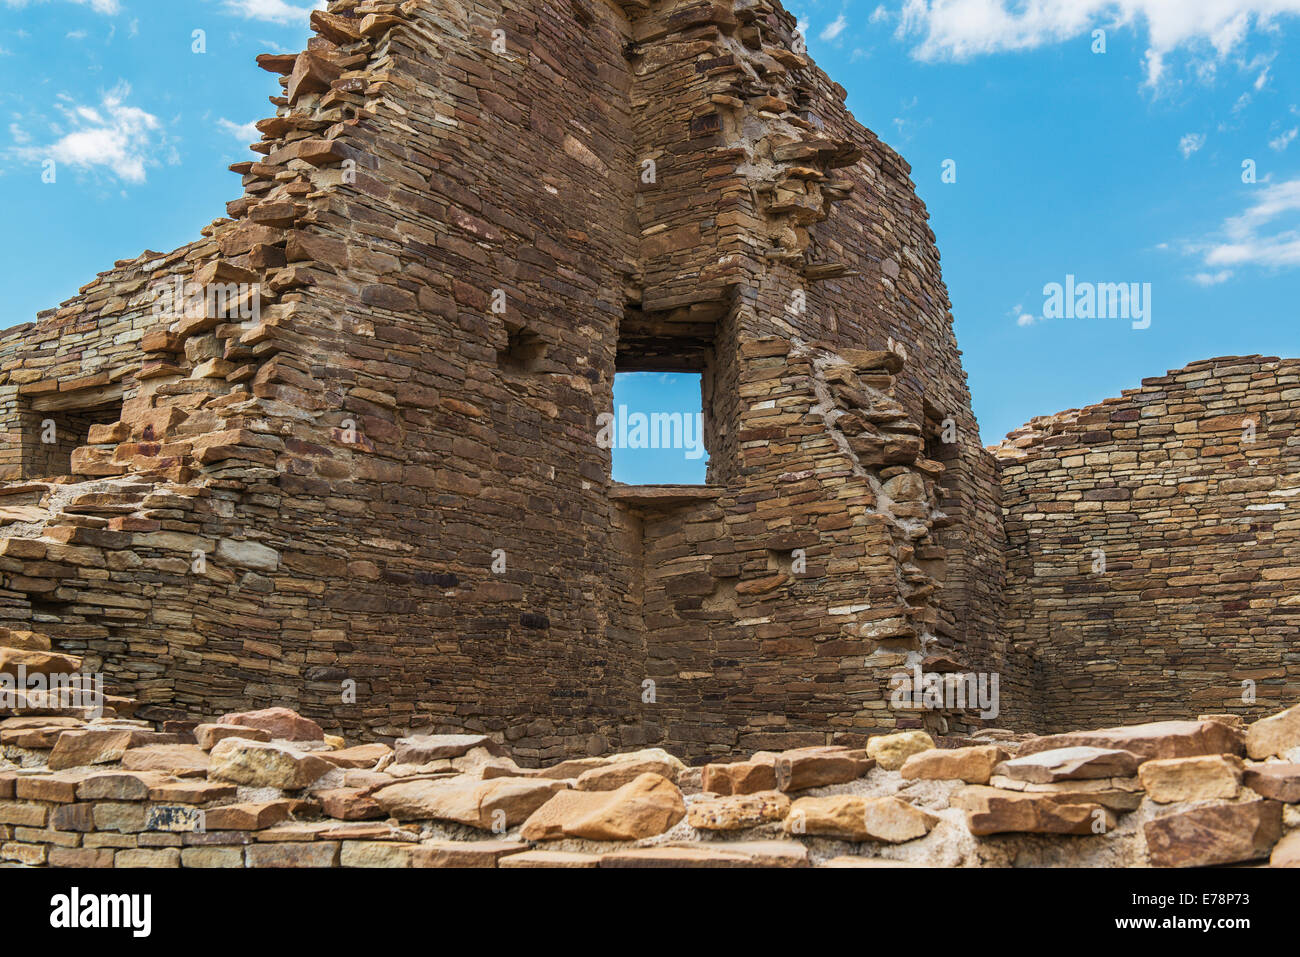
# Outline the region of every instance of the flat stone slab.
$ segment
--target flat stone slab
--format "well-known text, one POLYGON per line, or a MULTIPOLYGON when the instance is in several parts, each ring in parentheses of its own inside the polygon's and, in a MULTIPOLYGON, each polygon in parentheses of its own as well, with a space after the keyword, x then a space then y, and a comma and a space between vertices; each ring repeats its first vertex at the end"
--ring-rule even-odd
POLYGON ((1241 731, 1216 721, 1169 721, 1132 726, 1052 735, 1031 739, 1022 743, 1017 758, 1062 748, 1083 747, 1129 751, 1142 760, 1187 757, 1216 754, 1241 754, 1245 746, 1241 731))

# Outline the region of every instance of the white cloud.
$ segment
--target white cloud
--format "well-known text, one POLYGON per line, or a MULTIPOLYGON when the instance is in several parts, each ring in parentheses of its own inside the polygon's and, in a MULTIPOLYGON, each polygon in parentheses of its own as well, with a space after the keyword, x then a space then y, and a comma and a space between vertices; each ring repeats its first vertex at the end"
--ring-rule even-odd
POLYGON ((1233 277, 1234 273, 1230 270, 1222 270, 1215 273, 1200 272, 1194 275, 1191 279, 1196 283, 1204 287, 1208 287, 1224 283, 1233 277))
POLYGON ((1300 268, 1300 177, 1292 180, 1262 187, 1251 205, 1241 215, 1227 219, 1217 234, 1202 242, 1186 245, 1186 252, 1200 257, 1208 272, 1217 273, 1232 268, 1251 266, 1274 268, 1300 268))
POLYGON ((1042 316, 1035 316, 1026 312, 1021 305, 1017 305, 1009 314, 1015 317, 1018 327, 1026 327, 1032 325, 1041 320, 1042 316))
POLYGON ((869 23, 876 24, 887 21, 891 18, 891 12, 882 4, 875 8, 869 18, 869 23))
POLYGON ((1185 159, 1197 152, 1203 147, 1206 141, 1206 136, 1203 134, 1194 134, 1190 133, 1185 135, 1180 139, 1179 148, 1185 159))
POLYGON ((1283 133, 1275 139, 1271 140, 1269 144, 1270 148, 1278 152, 1284 152, 1289 146, 1300 134, 1300 127, 1297 127, 1283 133))
POLYGON ((920 36, 920 41, 914 52, 920 60, 964 59, 983 54, 1027 50, 1076 38, 1098 27, 1146 27, 1148 38, 1146 57, 1148 83, 1157 84, 1165 70, 1165 55, 1184 46, 1209 46, 1221 60, 1241 44, 1252 29, 1269 30, 1276 27, 1275 18, 1282 15, 1300 15, 1300 0, 1028 0, 904 0, 899 37, 920 36))
POLYGON ((825 27, 820 34, 820 39, 824 42, 829 42, 834 40, 844 31, 847 26, 847 18, 841 13, 837 18, 825 27))
POLYGON ((81 169, 105 168, 127 183, 143 183, 146 178, 146 168, 157 164, 156 158, 161 144, 155 143, 155 136, 162 126, 158 118, 139 108, 126 105, 125 101, 130 94, 130 87, 123 84, 103 96, 99 108, 83 106, 59 107, 74 129, 61 135, 54 143, 44 147, 23 147, 19 154, 33 162, 48 159, 81 169))
POLYGON ((249 19, 264 20, 278 23, 293 24, 304 23, 313 9, 325 10, 327 5, 325 0, 312 4, 297 5, 281 0, 225 0, 225 5, 229 11, 249 19))
POLYGON ((244 145, 260 141, 262 136, 261 132, 256 128, 256 121, 245 124, 237 124, 225 118, 220 118, 217 125, 224 131, 236 138, 244 145))
MULTIPOLYGON (((70 1, 85 6, 90 6, 92 10, 100 13, 112 15, 119 13, 121 9, 120 0, 72 0, 70 1)), ((26 7, 31 2, 48 2, 48 0, 4 0, 5 5, 14 8, 26 7)))

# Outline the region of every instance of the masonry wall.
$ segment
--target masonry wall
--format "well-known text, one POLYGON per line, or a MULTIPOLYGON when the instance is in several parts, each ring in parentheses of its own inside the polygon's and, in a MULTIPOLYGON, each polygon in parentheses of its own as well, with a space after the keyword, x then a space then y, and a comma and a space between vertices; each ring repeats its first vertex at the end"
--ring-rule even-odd
POLYGON ((282 88, 251 161, 234 165, 245 191, 192 247, 122 261, 57 311, 0 343, 0 403, 69 394, 85 404, 110 387, 124 397, 120 422, 96 424, 63 477, 0 488, 8 512, 0 539, 0 618, 40 629, 141 702, 144 717, 192 716, 286 703, 354 736, 392 737, 412 728, 496 733, 528 761, 663 741, 689 757, 826 742, 860 743, 868 733, 902 726, 957 733, 978 723, 969 710, 901 711, 891 701, 891 679, 914 668, 999 672, 1004 724, 1033 723, 1036 635, 1005 629, 1003 499, 995 460, 980 447, 932 232, 905 162, 847 114, 843 91, 795 49, 794 18, 773 3, 393 3, 335 0, 303 54, 260 57, 282 88), (610 453, 595 442, 618 369, 670 363, 705 372, 710 472, 705 490, 626 489, 610 481, 610 453), (210 309, 159 318, 150 290, 174 281, 257 291, 256 315, 210 309))
POLYGON ((1300 522, 1295 513, 1300 487, 1300 438, 1296 431, 1300 381, 1300 360, 1255 357, 1210 359, 1153 379, 1100 405, 1032 422, 999 446, 1009 551, 1008 632, 1017 649, 1037 659, 1036 693, 1042 730, 1175 718, 1190 713, 1267 714, 1300 691, 1300 522))

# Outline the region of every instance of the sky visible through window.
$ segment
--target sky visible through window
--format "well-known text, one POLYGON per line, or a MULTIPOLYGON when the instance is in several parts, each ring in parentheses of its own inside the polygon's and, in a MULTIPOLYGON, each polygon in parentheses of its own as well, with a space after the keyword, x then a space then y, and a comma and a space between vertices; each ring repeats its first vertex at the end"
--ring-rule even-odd
POLYGON ((696 373, 629 372, 616 375, 614 389, 614 420, 609 423, 613 458, 613 479, 628 484, 705 484, 708 456, 703 445, 701 375, 696 373))

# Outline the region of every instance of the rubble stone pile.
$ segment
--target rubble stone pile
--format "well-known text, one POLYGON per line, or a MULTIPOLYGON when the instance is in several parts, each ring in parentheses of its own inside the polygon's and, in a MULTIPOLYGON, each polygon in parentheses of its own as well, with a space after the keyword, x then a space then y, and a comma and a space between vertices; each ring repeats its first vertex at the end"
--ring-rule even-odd
MULTIPOLYGON (((1206 866, 1250 862, 1300 867, 1300 705, 1250 725, 1222 716, 1038 737, 993 730, 938 746, 926 732, 906 731, 870 737, 865 748, 811 746, 691 767, 659 747, 523 768, 500 741, 484 735, 422 734, 352 746, 286 707, 227 714, 209 722, 169 721, 160 727, 129 717, 132 703, 116 699, 105 715, 91 716, 49 700, 10 708, 0 724, 0 862, 59 867, 603 867, 1206 866)), ((20 657, 30 667, 63 667, 56 654, 28 649, 20 657)), ((0 657, 8 668, 23 649, 5 648, 0 657)))

